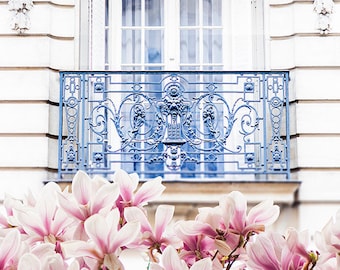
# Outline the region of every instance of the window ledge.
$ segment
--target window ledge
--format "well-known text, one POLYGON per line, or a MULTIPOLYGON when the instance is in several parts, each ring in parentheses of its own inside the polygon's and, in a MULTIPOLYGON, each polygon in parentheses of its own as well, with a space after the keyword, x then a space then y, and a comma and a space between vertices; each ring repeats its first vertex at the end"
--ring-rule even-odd
POLYGON ((183 204, 217 204, 219 200, 222 196, 231 192, 232 191, 239 191, 244 194, 249 204, 250 203, 257 203, 267 199, 271 199, 276 203, 293 205, 296 200, 296 193, 300 185, 300 181, 286 181, 256 181, 216 182, 162 182, 167 187, 158 201, 152 203, 183 204))

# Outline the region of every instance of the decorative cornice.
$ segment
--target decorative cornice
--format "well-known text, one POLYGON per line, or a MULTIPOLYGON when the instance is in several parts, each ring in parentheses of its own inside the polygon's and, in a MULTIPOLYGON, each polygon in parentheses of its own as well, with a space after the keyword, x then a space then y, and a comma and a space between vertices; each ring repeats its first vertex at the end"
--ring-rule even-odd
POLYGON ((317 14, 318 16, 318 20, 317 27, 320 32, 321 35, 327 35, 329 32, 331 28, 331 15, 333 12, 334 4, 333 0, 314 0, 314 10, 317 14))
POLYGON ((30 18, 28 14, 29 12, 33 7, 33 1, 31 0, 10 0, 8 1, 9 9, 13 14, 11 24, 11 28, 19 33, 23 33, 29 29, 30 27, 30 18))

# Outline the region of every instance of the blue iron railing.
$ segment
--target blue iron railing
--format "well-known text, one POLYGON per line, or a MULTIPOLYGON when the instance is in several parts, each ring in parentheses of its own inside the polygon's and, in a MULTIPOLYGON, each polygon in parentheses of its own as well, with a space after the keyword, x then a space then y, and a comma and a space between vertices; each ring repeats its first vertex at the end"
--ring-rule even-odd
POLYGON ((72 175, 78 170, 83 170, 90 174, 102 174, 107 177, 118 168, 122 168, 129 172, 136 172, 144 179, 160 176, 170 180, 177 180, 187 178, 233 180, 290 178, 289 123, 288 72, 202 72, 184 71, 178 72, 152 71, 114 72, 104 71, 102 72, 60 72, 60 88, 59 178, 72 175))

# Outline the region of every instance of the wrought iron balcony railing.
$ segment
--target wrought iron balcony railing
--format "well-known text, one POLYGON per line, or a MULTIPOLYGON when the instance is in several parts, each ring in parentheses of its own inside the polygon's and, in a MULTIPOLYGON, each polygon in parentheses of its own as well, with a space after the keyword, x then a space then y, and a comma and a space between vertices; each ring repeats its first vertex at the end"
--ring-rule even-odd
POLYGON ((214 72, 188 71, 178 72, 152 71, 114 72, 105 71, 101 72, 60 72, 60 118, 59 149, 59 178, 74 174, 78 170, 83 170, 90 174, 102 174, 108 177, 118 168, 122 168, 129 172, 137 172, 144 180, 159 175, 169 180, 177 180, 186 178, 231 180, 282 179, 289 179, 290 170, 289 159, 289 125, 288 72, 214 72))

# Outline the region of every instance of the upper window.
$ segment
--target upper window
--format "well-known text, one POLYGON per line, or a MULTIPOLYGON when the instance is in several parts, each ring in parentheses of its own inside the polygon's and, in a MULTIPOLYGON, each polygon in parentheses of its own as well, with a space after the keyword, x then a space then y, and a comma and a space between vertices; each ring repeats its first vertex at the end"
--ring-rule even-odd
MULTIPOLYGON (((263 21, 264 21, 263 3, 259 1, 239 0, 95 0, 89 0, 89 15, 85 9, 82 14, 89 22, 89 47, 81 41, 81 56, 87 55, 84 49, 88 49, 89 61, 87 68, 97 70, 235 70, 265 69, 265 56, 264 52, 265 44, 263 21)), ((87 36, 86 31, 82 24, 81 31, 81 37, 87 36)))
POLYGON ((111 27, 110 43, 113 50, 109 50, 110 60, 112 66, 125 70, 220 70, 223 66, 223 31, 224 27, 222 17, 223 6, 225 1, 219 0, 176 0, 172 1, 160 0, 115 0, 115 9, 111 8, 110 16, 111 22, 108 27, 111 27))

